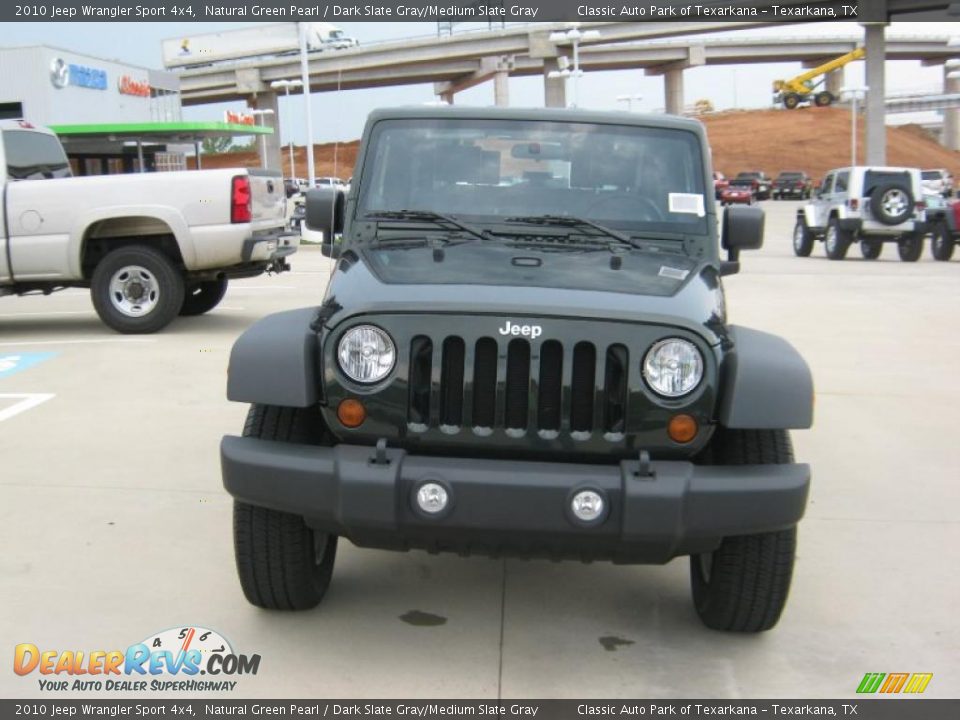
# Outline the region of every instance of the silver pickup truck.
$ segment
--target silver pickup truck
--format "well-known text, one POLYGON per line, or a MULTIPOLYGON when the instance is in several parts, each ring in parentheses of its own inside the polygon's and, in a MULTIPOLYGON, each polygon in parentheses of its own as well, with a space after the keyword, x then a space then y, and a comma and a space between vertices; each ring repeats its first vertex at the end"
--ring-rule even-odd
POLYGON ((164 327, 179 315, 198 315, 213 309, 225 294, 229 278, 253 277, 269 270, 279 272, 290 268, 286 258, 296 251, 298 239, 285 230, 285 194, 280 173, 246 169, 230 169, 71 178, 70 164, 55 134, 20 120, 0 120, 0 192, 0 295, 53 292, 68 287, 90 287, 93 305, 104 323, 122 333, 152 333, 164 327))

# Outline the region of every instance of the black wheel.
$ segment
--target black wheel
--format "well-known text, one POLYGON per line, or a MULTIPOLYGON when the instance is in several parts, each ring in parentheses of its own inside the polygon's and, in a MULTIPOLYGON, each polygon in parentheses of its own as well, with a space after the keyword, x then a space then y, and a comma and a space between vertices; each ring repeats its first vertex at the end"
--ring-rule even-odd
POLYGON ((952 257, 954 252, 955 242, 949 228, 945 222, 937 222, 934 226, 931 235, 931 252, 934 258, 939 261, 949 261, 952 257))
POLYGON ((793 248, 796 256, 801 257, 807 257, 811 254, 814 244, 814 237, 803 217, 798 217, 793 236, 793 248))
POLYGON ((909 188, 897 183, 887 183, 876 187, 870 194, 870 208, 874 217, 880 222, 887 225, 897 225, 909 219, 914 211, 914 199, 909 188))
MULTIPOLYGON (((233 529, 236 564, 243 593, 251 604, 268 609, 295 610, 309 609, 318 605, 330 585, 337 547, 337 536, 316 531, 308 527, 300 516, 235 501, 233 529)), ((294 443, 325 443, 326 439, 321 419, 316 409, 285 408, 255 405, 250 409, 244 429, 244 436, 294 443)))
POLYGON ((96 311, 103 322, 118 332, 132 334, 157 332, 171 322, 179 313, 184 297, 184 280, 179 270, 168 257, 159 251, 145 246, 133 245, 116 249, 108 253, 95 268, 91 280, 91 298, 96 311))
POLYGON ((183 316, 194 316, 203 314, 211 310, 219 304, 227 291, 228 283, 227 277, 211 281, 204 281, 190 284, 186 289, 184 299, 179 314, 183 316))
POLYGON ((870 240, 864 239, 860 241, 860 250, 863 258, 869 260, 874 260, 880 257, 883 249, 883 242, 878 240, 870 240))
POLYGON ((923 236, 915 233, 904 236, 898 242, 898 253, 901 261, 908 262, 915 262, 919 260, 921 256, 923 247, 923 236))
POLYGON ((828 91, 821 91, 816 94, 814 100, 816 107, 826 107, 832 104, 834 100, 834 96, 828 91))
POLYGON ((789 93, 783 97, 783 103, 784 107, 791 110, 797 108, 801 102, 801 98, 798 94, 794 93, 789 93))
MULTIPOLYGON (((776 625, 786 604, 793 571, 797 535, 795 526, 780 531, 750 535, 725 537, 716 551, 690 557, 692 595, 695 609, 702 622, 711 629, 738 632, 758 632, 768 630, 776 625)), ((706 462, 725 465, 764 464, 788 464, 794 461, 789 435, 785 430, 730 430, 718 427, 706 452, 706 462)))
POLYGON ((831 218, 828 224, 824 240, 827 257, 832 260, 843 260, 846 256, 848 250, 852 240, 851 235, 847 232, 841 229, 839 222, 836 218, 831 218))

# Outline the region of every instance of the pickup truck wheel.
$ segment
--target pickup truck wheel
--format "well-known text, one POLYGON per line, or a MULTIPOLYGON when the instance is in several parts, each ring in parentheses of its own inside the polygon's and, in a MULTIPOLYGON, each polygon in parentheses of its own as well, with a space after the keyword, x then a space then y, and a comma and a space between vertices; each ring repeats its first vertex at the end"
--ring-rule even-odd
POLYGON ((827 257, 832 260, 844 260, 851 242, 851 237, 849 233, 841 229, 839 222, 836 218, 832 218, 828 224, 824 240, 827 257))
POLYGON ((880 257, 883 249, 883 242, 876 240, 869 240, 865 239, 860 241, 860 250, 863 258, 869 260, 874 260, 880 257))
POLYGON ((793 237, 793 248, 796 256, 801 257, 807 257, 811 254, 814 244, 814 237, 803 218, 798 218, 795 227, 793 237))
POLYGON ((119 248, 107 254, 96 267, 91 277, 91 298, 98 315, 105 324, 118 332, 130 334, 144 334, 159 331, 177 316, 183 302, 184 282, 182 275, 167 256, 152 248, 134 245, 119 248))
POLYGON ((898 253, 901 261, 908 262, 915 262, 919 260, 922 254, 923 244, 923 236, 916 234, 909 234, 903 236, 898 242, 898 253))
MULTIPOLYGON (((330 584, 337 550, 337 536, 316 531, 308 527, 301 516, 235 501, 233 524, 235 556, 240 583, 245 596, 252 605, 268 609, 297 610, 313 608, 321 602, 330 584)), ((327 441, 320 417, 315 409, 288 408, 254 405, 249 411, 243 435, 268 440, 296 443, 323 443, 327 441)))
POLYGON ((182 305, 179 314, 183 316, 194 316, 203 314, 211 310, 219 304, 227 291, 228 283, 228 278, 221 278, 217 280, 194 283, 187 287, 182 305))
POLYGON ((953 256, 955 244, 948 226, 943 222, 937 222, 934 226, 931 236, 931 251, 934 258, 939 261, 949 261, 953 256))
MULTIPOLYGON (((696 611, 702 622, 711 629, 738 632, 760 632, 775 627, 786 604, 793 571, 796 543, 796 526, 779 531, 752 535, 725 537, 717 551, 690 557, 692 594, 696 611)), ((794 462, 789 435, 786 430, 733 430, 718 428, 707 451, 710 463, 726 465, 761 464, 786 464, 794 462)))

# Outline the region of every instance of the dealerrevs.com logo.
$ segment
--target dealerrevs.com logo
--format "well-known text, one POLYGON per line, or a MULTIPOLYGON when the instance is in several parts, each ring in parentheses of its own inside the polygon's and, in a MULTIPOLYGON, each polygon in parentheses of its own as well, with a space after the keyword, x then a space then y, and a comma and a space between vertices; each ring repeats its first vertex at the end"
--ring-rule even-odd
POLYGON ((229 642, 216 631, 200 627, 168 628, 122 650, 57 650, 43 649, 32 643, 22 643, 15 646, 13 670, 19 676, 37 676, 40 691, 111 691, 122 692, 233 691, 239 682, 232 677, 257 674, 261 659, 259 654, 247 655, 235 653, 229 642))

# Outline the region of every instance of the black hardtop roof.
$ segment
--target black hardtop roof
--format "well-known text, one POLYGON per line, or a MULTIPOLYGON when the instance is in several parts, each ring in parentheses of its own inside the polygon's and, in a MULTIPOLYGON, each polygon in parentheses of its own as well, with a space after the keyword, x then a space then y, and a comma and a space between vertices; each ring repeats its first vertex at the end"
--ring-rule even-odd
POLYGON ((680 129, 706 136, 703 125, 695 119, 665 114, 646 114, 621 111, 600 111, 559 108, 514 108, 484 107, 418 106, 376 109, 368 117, 368 125, 387 119, 490 119, 563 122, 680 129))

